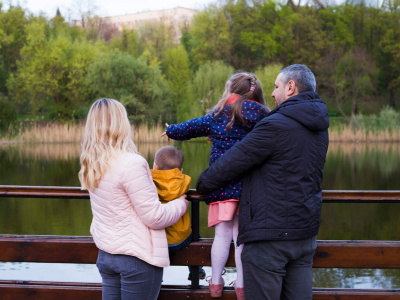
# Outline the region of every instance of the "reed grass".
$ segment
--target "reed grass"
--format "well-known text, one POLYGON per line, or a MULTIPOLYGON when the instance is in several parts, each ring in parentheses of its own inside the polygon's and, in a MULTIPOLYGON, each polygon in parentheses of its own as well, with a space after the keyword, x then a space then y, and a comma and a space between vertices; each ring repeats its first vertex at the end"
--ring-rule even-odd
POLYGON ((358 115, 352 115, 350 125, 342 122, 336 122, 336 120, 332 120, 330 130, 330 141, 345 142, 400 142, 400 113, 394 110, 393 108, 386 106, 378 114, 370 115, 356 114, 358 115))
MULTIPOLYGON (((15 128, 10 129, 7 133, 3 133, 0 139, 0 144, 19 143, 76 143, 81 141, 83 136, 84 124, 80 122, 68 124, 53 122, 41 123, 26 124, 22 123, 15 128)), ((360 126, 356 127, 343 124, 337 124, 329 129, 329 138, 331 142, 400 142, 400 127, 393 127, 384 129, 374 130, 360 126)), ((143 124, 136 126, 132 124, 132 137, 135 143, 160 143, 167 142, 167 138, 160 135, 165 131, 165 126, 159 123, 149 125, 143 124)))
MULTIPOLYGON (((45 143, 23 144, 23 146, 20 144, 7 144, 1 146, 1 150, 6 152, 9 158, 11 158, 15 155, 18 157, 27 157, 33 161, 44 159, 61 160, 66 161, 73 160, 79 157, 82 151, 80 143, 76 142, 72 143, 45 143)), ((140 154, 147 158, 152 158, 157 150, 161 147, 168 144, 165 140, 165 143, 136 143, 138 150, 140 154)))
POLYGON ((392 154, 400 155, 400 147, 398 147, 398 144, 389 142, 387 143, 351 143, 331 142, 329 145, 329 152, 334 153, 340 153, 345 156, 352 157, 355 155, 361 156, 365 155, 365 152, 374 153, 383 153, 389 155, 394 155, 392 154))
POLYGON ((330 142, 345 142, 368 143, 375 142, 373 143, 388 142, 400 142, 400 130, 399 128, 391 130, 387 129, 379 131, 368 131, 364 129, 358 129, 354 130, 354 129, 350 127, 344 128, 334 128, 329 130, 329 138, 330 142))
MULTIPOLYGON (((49 122, 45 123, 36 123, 30 124, 20 123, 16 128, 12 128, 0 138, 0 143, 4 144, 7 143, 66 143, 79 142, 82 140, 84 128, 84 124, 80 122, 67 124, 54 122, 49 122)), ((154 124, 150 125, 144 124, 136 126, 132 125, 132 137, 135 142, 162 142, 168 139, 160 136, 165 131, 165 127, 160 124, 154 124)))

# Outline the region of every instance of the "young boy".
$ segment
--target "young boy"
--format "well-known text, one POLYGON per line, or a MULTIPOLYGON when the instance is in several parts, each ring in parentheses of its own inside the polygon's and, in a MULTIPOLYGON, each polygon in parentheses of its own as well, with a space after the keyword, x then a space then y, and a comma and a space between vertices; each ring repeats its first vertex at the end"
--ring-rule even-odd
MULTIPOLYGON (((160 201, 166 203, 175 199, 176 199, 187 192, 192 178, 182 173, 182 167, 184 159, 184 156, 181 150, 173 146, 164 146, 155 153, 153 168, 151 171, 154 182, 156 186, 160 201)), ((168 244, 169 252, 174 253, 188 246, 192 240, 192 230, 190 224, 190 217, 188 211, 173 225, 166 228, 166 232, 168 244)), ((204 270, 201 266, 199 269, 199 278, 204 279, 206 275, 204 270)), ((189 273, 188 281, 191 279, 191 273, 189 273)), ((189 271, 191 272, 191 267, 189 267, 189 271)))

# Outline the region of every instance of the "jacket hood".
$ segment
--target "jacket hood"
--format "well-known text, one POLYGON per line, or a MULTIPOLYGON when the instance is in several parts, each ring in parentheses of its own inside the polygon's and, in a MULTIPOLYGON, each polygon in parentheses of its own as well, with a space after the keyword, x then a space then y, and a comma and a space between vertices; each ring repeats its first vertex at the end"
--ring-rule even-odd
POLYGON ((178 168, 168 170, 158 170, 152 169, 151 172, 154 182, 157 188, 157 190, 160 200, 166 201, 170 201, 175 199, 186 193, 189 189, 189 186, 191 181, 191 177, 182 173, 178 168))
POLYGON ((275 113, 279 113, 295 120, 307 128, 312 131, 318 131, 327 130, 329 126, 328 110, 325 104, 319 97, 317 93, 313 92, 304 92, 290 98, 285 101, 280 105, 273 110, 269 115, 271 115, 275 113))

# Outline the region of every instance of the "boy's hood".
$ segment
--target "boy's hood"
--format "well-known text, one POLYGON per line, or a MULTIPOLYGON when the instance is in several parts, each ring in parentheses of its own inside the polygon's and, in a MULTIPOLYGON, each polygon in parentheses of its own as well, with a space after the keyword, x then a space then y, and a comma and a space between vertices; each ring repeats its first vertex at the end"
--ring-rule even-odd
POLYGON ((191 180, 191 177, 182 173, 178 168, 168 170, 156 170, 152 169, 151 172, 155 185, 156 185, 160 200, 168 201, 173 200, 181 196, 186 193, 189 189, 190 184, 191 180))

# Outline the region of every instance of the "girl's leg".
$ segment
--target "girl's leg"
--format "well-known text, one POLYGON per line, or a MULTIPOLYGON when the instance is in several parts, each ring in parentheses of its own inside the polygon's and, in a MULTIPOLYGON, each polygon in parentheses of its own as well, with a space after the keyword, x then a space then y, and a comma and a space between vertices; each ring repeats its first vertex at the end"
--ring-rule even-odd
POLYGON ((222 273, 226 263, 229 255, 229 251, 233 236, 233 220, 228 221, 224 221, 220 223, 215 226, 215 236, 212 247, 211 252, 212 281, 212 284, 218 284, 222 283, 222 273))
POLYGON ((243 243, 239 246, 237 246, 238 229, 239 217, 239 216, 235 214, 233 218, 233 237, 235 248, 235 262, 236 266, 237 276, 235 284, 236 287, 242 287, 244 286, 243 273, 243 269, 242 265, 241 256, 243 247, 243 243))

